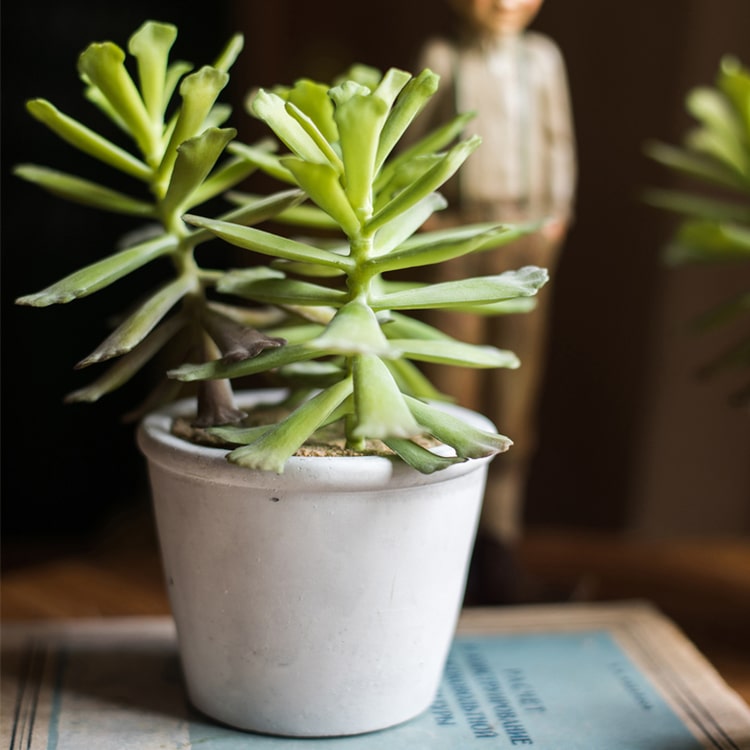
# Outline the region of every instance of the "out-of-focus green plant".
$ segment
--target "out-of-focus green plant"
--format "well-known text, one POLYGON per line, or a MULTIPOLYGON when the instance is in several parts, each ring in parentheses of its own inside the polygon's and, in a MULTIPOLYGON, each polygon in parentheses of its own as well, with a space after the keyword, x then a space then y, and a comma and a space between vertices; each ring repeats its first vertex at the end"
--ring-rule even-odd
MULTIPOLYGON (((653 142, 647 145, 648 155, 673 170, 696 180, 699 186, 696 190, 650 190, 645 197, 651 204, 679 213, 683 217, 665 252, 666 261, 671 264, 732 262, 746 264, 750 261, 750 71, 734 58, 728 57, 721 61, 715 86, 694 88, 686 98, 687 110, 699 124, 685 136, 682 147, 653 142)), ((708 311, 695 322, 703 331, 750 313, 750 290, 745 290, 715 309, 708 311)), ((750 335, 737 343, 703 368, 706 375, 728 367, 750 367, 750 335)), ((733 400, 745 406, 750 405, 750 385, 733 395, 733 400)))
POLYGON ((288 345, 262 352, 252 360, 180 366, 170 374, 180 379, 232 378, 272 370, 295 384, 294 409, 279 423, 264 426, 215 428, 212 432, 237 445, 228 458, 246 467, 281 472, 285 463, 319 428, 340 422, 349 447, 362 451, 370 440, 381 440, 410 465, 428 473, 453 463, 505 451, 511 442, 500 434, 478 430, 429 403, 440 396, 414 363, 429 362, 482 368, 519 366, 515 354, 492 347, 465 344, 407 315, 406 311, 432 309, 463 310, 488 315, 529 310, 533 296, 548 278, 546 270, 531 266, 497 275, 432 284, 407 279, 408 273, 473 252, 495 249, 530 229, 488 223, 432 232, 417 232, 431 214, 447 205, 437 190, 479 145, 478 137, 455 142, 467 118, 460 116, 404 151, 395 149, 409 125, 438 86, 437 76, 427 70, 415 77, 395 68, 383 74, 360 66, 333 86, 302 79, 290 87, 259 91, 252 99, 252 110, 290 151, 282 156, 252 147, 237 147, 237 153, 283 182, 303 190, 314 204, 285 212, 287 220, 338 228, 340 240, 330 242, 295 239, 235 223, 189 215, 184 220, 235 245, 270 257, 270 265, 243 270, 222 278, 217 289, 257 303, 295 311, 299 319, 265 332, 286 339, 288 345), (438 455, 419 444, 426 433, 454 449, 456 455, 438 455))
MULTIPOLYGON (((70 275, 39 292, 18 298, 19 304, 41 306, 67 302, 97 292, 156 259, 170 258, 175 278, 149 294, 95 350, 79 363, 78 368, 115 359, 115 363, 93 383, 67 396, 69 401, 94 401, 125 383, 162 348, 172 349, 166 359, 174 364, 225 356, 239 360, 284 343, 257 330, 269 314, 209 301, 206 291, 215 288, 223 273, 199 266, 194 253, 197 246, 213 237, 208 231, 189 227, 181 218, 184 213, 237 185, 256 168, 237 154, 222 160, 237 131, 223 126, 230 109, 216 100, 230 78, 227 72, 242 48, 242 37, 235 36, 212 65, 193 71, 191 63, 168 61, 178 31, 173 25, 148 21, 131 36, 127 47, 138 74, 134 80, 127 69, 127 53, 112 42, 93 43, 79 56, 78 67, 87 98, 132 140, 135 150, 128 150, 64 113, 43 98, 27 102, 28 112, 71 146, 142 184, 144 197, 134 197, 83 178, 32 164, 17 165, 14 173, 63 198, 153 224, 128 246, 70 275)), ((200 422, 218 425, 238 416, 228 382, 210 381, 199 388, 200 422)), ((222 216, 240 223, 256 223, 303 200, 300 190, 291 190, 249 203, 222 216)), ((144 404, 144 410, 175 397, 182 384, 167 378, 144 404)))

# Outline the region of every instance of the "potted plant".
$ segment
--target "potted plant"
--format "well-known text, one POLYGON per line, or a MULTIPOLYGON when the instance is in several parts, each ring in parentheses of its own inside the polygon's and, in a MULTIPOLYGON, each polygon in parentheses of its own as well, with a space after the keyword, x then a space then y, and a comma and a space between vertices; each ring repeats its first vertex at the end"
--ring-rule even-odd
POLYGON ((519 366, 513 353, 456 341, 404 312, 438 307, 499 314, 527 311, 548 274, 532 267, 495 276, 428 285, 406 277, 429 264, 503 245, 526 229, 486 223, 436 232, 417 232, 425 220, 446 203, 436 191, 478 145, 478 138, 452 144, 465 121, 459 117, 404 151, 395 151, 403 133, 437 86, 436 75, 358 68, 333 87, 303 79, 293 86, 255 94, 251 109, 290 151, 280 156, 267 146, 231 143, 234 131, 218 127, 215 99, 240 45, 236 38, 214 64, 182 78, 179 108, 169 114, 166 103, 184 67, 167 64, 175 27, 147 22, 131 39, 128 48, 137 62, 139 86, 129 77, 124 52, 112 43, 88 47, 78 62, 91 99, 133 138, 141 156, 135 157, 44 103, 30 102, 30 111, 73 145, 148 184, 153 197, 146 202, 37 167, 21 166, 17 173, 71 199, 160 221, 157 233, 19 302, 36 305, 63 302, 99 290, 156 257, 171 257, 177 277, 142 303, 82 365, 118 357, 117 364, 71 399, 94 400, 122 383, 159 350, 171 346, 168 384, 200 383, 198 403, 183 399, 144 417, 138 441, 148 459, 159 537, 188 692, 195 706, 221 721, 244 729, 294 736, 344 735, 379 729, 407 720, 427 708, 434 697, 458 616, 489 460, 511 443, 481 416, 445 404, 415 364, 421 361, 477 367, 519 366), (195 206, 233 187, 258 166, 291 187, 263 198, 234 194, 237 206, 216 219, 196 215, 195 206), (271 260, 262 266, 227 271, 199 266, 194 249, 213 235, 271 260), (331 236, 309 240, 248 225, 273 217, 278 222, 335 229, 331 236), (266 373, 281 387, 240 396, 235 404, 231 380, 266 373))

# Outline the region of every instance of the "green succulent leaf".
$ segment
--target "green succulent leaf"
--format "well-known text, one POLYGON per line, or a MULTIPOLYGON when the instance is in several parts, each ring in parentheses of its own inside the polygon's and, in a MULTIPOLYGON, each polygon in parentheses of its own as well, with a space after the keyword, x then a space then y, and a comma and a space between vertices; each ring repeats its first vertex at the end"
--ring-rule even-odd
POLYGON ((310 137, 326 158, 328 163, 334 170, 339 175, 344 172, 344 166, 339 156, 326 138, 318 128, 314 120, 292 102, 287 101, 286 106, 287 111, 301 126, 310 137))
POLYGON ((58 136, 81 151, 137 179, 147 182, 151 177, 151 170, 146 164, 131 154, 70 117, 62 113, 49 102, 41 98, 27 102, 27 109, 33 117, 44 124, 58 136))
POLYGON ((307 347, 343 354, 367 353, 396 358, 400 353, 394 345, 387 340, 373 311, 359 300, 354 300, 341 307, 320 336, 308 342, 307 347))
POLYGON ((147 109, 136 86, 125 67, 125 53, 121 48, 111 42, 91 44, 79 57, 78 66, 80 73, 95 87, 99 90, 110 108, 125 125, 129 133, 133 136, 141 151, 149 162, 157 152, 159 134, 153 130, 147 109))
POLYGON ((236 130, 209 128, 200 135, 189 139, 180 144, 169 184, 162 203, 162 210, 165 215, 180 211, 190 200, 194 193, 214 167, 227 145, 236 135, 236 130))
POLYGON ((173 281, 165 285, 145 302, 114 331, 89 355, 76 365, 78 369, 126 354, 143 341, 179 300, 193 288, 193 280, 188 277, 179 277, 173 281))
POLYGON ((267 123, 281 141, 298 157, 306 162, 322 164, 328 163, 326 157, 315 142, 296 119, 290 115, 286 108, 286 102, 279 96, 261 89, 256 94, 251 105, 252 112, 260 119, 267 123))
POLYGON ((164 101, 166 106, 171 99, 180 82, 185 75, 193 71, 194 67, 191 63, 184 61, 175 61, 168 66, 165 77, 164 90, 164 101))
POLYGON ((346 302, 348 296, 346 292, 295 279, 268 279, 237 285, 234 290, 234 294, 262 303, 280 305, 334 306, 340 306, 346 302))
MULTIPOLYGON (((353 93, 352 95, 339 97, 334 110, 334 116, 338 127, 346 180, 346 195, 358 219, 354 226, 355 230, 359 228, 359 223, 370 217, 372 210, 372 184, 375 171, 375 161, 381 131, 389 111, 388 102, 364 88, 362 93, 353 93)), ((319 201, 311 195, 314 201, 320 205, 319 201)))
POLYGON ((384 256, 389 254, 411 237, 434 212, 447 207, 447 201, 438 193, 433 192, 429 194, 378 230, 374 239, 373 256, 384 256))
POLYGON ((177 35, 177 28, 170 24, 147 21, 130 37, 128 51, 137 59, 140 87, 146 109, 152 122, 161 123, 168 101, 165 97, 165 84, 169 53, 177 35))
POLYGON ((517 368, 521 365, 518 357, 512 352, 491 346, 483 346, 466 343, 454 340, 427 340, 416 341, 409 339, 390 339, 390 346, 402 351, 404 357, 414 360, 474 368, 517 368))
POLYGON ((240 143, 234 142, 227 148, 229 152, 235 154, 263 171, 263 172, 280 181, 296 185, 296 180, 288 169, 283 165, 279 156, 257 146, 252 146, 240 143))
POLYGON ((223 425, 206 429, 208 433, 228 443, 235 445, 246 445, 253 442, 271 430, 274 425, 261 425, 246 427, 231 425, 223 425))
POLYGON ((233 35, 227 44, 221 52, 213 64, 213 67, 223 72, 227 72, 233 65, 244 48, 244 39, 243 35, 238 33, 233 35))
POLYGON ((430 70, 425 70, 404 84, 400 82, 404 79, 396 79, 396 84, 401 83, 399 88, 400 94, 396 103, 390 111, 387 120, 382 129, 379 141, 375 167, 378 171, 385 160, 399 141, 415 117, 423 108, 429 99, 437 90, 439 77, 430 70))
POLYGON ((178 147, 185 141, 203 132, 206 127, 206 120, 213 107, 217 97, 228 81, 228 74, 208 66, 204 66, 199 70, 189 75, 182 80, 179 91, 182 98, 182 104, 158 169, 158 181, 167 182, 178 154, 178 147))
POLYGON ((163 235, 157 238, 135 245, 77 271, 39 292, 21 297, 16 303, 41 307, 53 304, 66 303, 78 298, 87 296, 106 287, 153 260, 170 252, 177 247, 177 238, 167 235, 163 235))
POLYGON ((443 400, 447 398, 437 390, 417 366, 405 359, 390 359, 385 361, 399 388, 402 393, 424 400, 443 400))
POLYGON ((448 122, 428 134, 411 147, 400 153, 383 165, 376 179, 374 186, 376 192, 380 192, 393 179, 396 172, 402 169, 410 162, 423 156, 434 154, 443 150, 463 132, 468 122, 475 117, 475 113, 467 113, 458 115, 448 122))
POLYGON ((333 115, 333 104, 328 94, 328 86, 306 79, 299 79, 286 93, 285 97, 286 101, 296 106, 310 118, 328 143, 333 143, 339 140, 338 130, 333 115))
POLYGON ((431 434, 444 443, 453 447, 458 456, 466 458, 479 458, 496 454, 508 450, 512 443, 510 439, 502 435, 473 427, 459 418, 431 405, 407 396, 406 401, 417 420, 429 430, 431 434))
POLYGON ((355 212, 339 179, 339 175, 334 168, 327 164, 305 162, 296 157, 285 157, 280 161, 293 175, 297 183, 322 210, 332 217, 335 221, 348 236, 352 237, 357 235, 361 228, 361 224, 355 212))
MULTIPOLYGON (((426 241, 403 246, 386 256, 372 259, 366 266, 379 273, 440 263, 475 252, 498 248, 530 233, 534 227, 522 225, 514 226, 497 225, 491 230, 482 232, 460 241, 437 242, 431 245, 426 241)), ((429 239, 429 235, 425 234, 423 240, 429 239)))
POLYGON ((350 432, 351 436, 358 439, 399 437, 406 438, 415 436, 424 432, 413 416, 390 371, 378 356, 370 354, 364 354, 353 357, 353 370, 356 422, 350 432))
POLYGON ((406 463, 421 473, 430 474, 447 468, 455 464, 465 462, 465 458, 454 456, 443 456, 433 453, 425 448, 410 440, 401 438, 389 438, 382 441, 406 463))
POLYGON ((321 356, 320 352, 313 351, 301 344, 280 347, 266 350, 254 358, 238 362, 224 362, 219 360, 201 364, 185 364, 171 370, 167 374, 171 378, 186 382, 214 379, 227 379, 243 377, 259 373, 272 371, 291 363, 304 361, 321 356))
POLYGON ((352 393, 352 380, 348 378, 323 391, 301 405, 286 418, 249 445, 238 448, 231 452, 228 457, 231 462, 255 470, 273 471, 279 474, 283 473, 286 461, 297 452, 307 438, 321 426, 331 414, 352 393))
POLYGON ((371 232, 377 230, 421 200, 440 186, 454 174, 465 160, 480 144, 481 140, 477 135, 456 145, 443 156, 438 163, 433 166, 417 180, 399 193, 374 215, 366 225, 364 230, 371 232))
POLYGON ((188 210, 226 192, 240 183, 257 169, 256 166, 242 159, 234 158, 228 160, 220 166, 193 191, 190 202, 185 206, 188 210))
POLYGON ((119 359, 101 376, 92 383, 85 387, 68 394, 65 399, 66 402, 94 402, 125 384, 138 372, 163 348, 173 339, 186 324, 187 318, 177 315, 168 319, 156 328, 135 348, 127 354, 119 359))
MULTIPOLYGON (((305 194, 300 189, 293 189, 258 198, 254 202, 249 201, 238 208, 219 216, 218 221, 241 225, 253 225, 274 217, 280 212, 296 205, 305 199, 305 194)), ((206 228, 195 231, 190 237, 191 243, 196 244, 212 239, 215 235, 206 228)), ((195 200, 200 190, 193 195, 195 200)))
POLYGON ((153 204, 137 199, 88 180, 45 167, 31 164, 22 164, 14 168, 14 174, 42 188, 59 197, 97 209, 144 218, 154 218, 155 208, 153 204))
POLYGON ((404 291, 385 294, 378 298, 370 301, 374 310, 402 309, 422 309, 439 308, 450 309, 471 304, 486 304, 517 297, 534 295, 548 280, 547 270, 532 266, 528 266, 518 270, 506 272, 498 275, 453 281, 411 288, 404 291))
POLYGON ((351 267, 350 259, 313 246, 250 227, 238 226, 234 223, 209 219, 187 214, 183 219, 189 224, 207 229, 213 234, 239 247, 275 257, 306 263, 316 263, 346 270, 351 267))

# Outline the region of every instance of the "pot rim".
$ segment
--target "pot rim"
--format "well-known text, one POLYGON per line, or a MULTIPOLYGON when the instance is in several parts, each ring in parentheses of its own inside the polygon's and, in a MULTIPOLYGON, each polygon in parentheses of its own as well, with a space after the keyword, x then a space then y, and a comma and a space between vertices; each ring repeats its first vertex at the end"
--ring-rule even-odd
MULTIPOLYGON (((195 412, 195 399, 189 398, 174 402, 147 415, 139 426, 137 436, 138 447, 148 460, 180 474, 238 486, 266 487, 281 490, 284 486, 308 482, 314 476, 330 489, 339 488, 377 489, 395 482, 402 486, 420 485, 440 482, 475 471, 490 461, 494 456, 467 460, 431 474, 420 473, 395 456, 293 456, 287 461, 283 474, 248 469, 231 463, 227 459, 228 449, 197 445, 171 433, 171 426, 174 418, 195 412)), ((240 407, 248 407, 263 401, 280 401, 287 392, 283 389, 257 389, 237 392, 237 401, 240 407)), ((471 410, 451 404, 438 404, 442 408, 461 416, 482 429, 494 429, 494 425, 484 416, 471 410)))

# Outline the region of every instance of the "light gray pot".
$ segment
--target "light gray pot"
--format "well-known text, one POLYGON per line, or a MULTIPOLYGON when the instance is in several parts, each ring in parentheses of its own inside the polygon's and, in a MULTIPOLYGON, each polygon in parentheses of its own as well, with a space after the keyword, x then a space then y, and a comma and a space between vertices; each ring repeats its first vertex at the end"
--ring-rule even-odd
MULTIPOLYGON (((406 721, 428 708, 436 693, 460 609, 490 459, 472 460, 426 476, 398 461, 383 457, 292 458, 282 475, 239 468, 226 461, 224 450, 196 446, 170 435, 172 418, 193 406, 182 402, 146 418, 139 432, 139 446, 147 458, 165 574, 177 629, 181 659, 190 700, 205 714, 237 728, 287 736, 338 736, 377 730, 406 721)), ((244 395, 245 406, 259 399, 258 393, 244 395)), ((484 418, 473 414, 480 426, 492 429, 484 418)))

